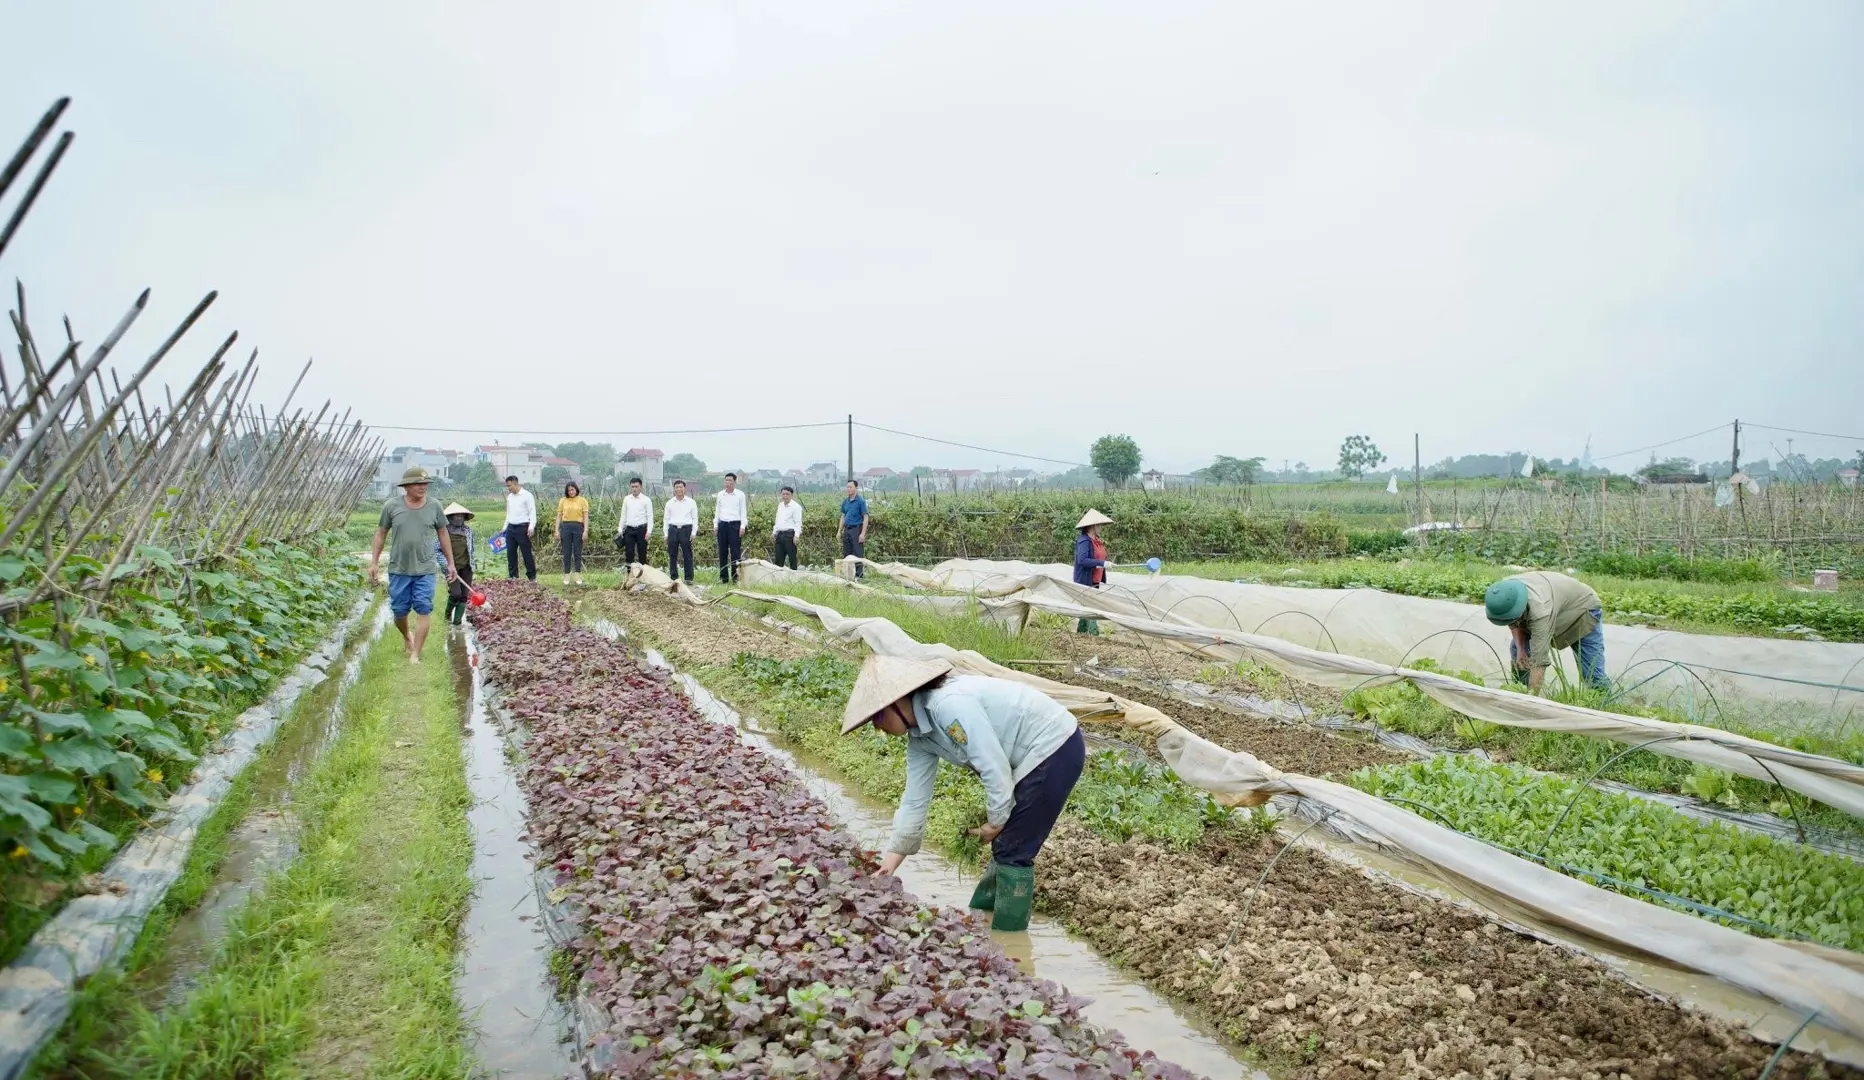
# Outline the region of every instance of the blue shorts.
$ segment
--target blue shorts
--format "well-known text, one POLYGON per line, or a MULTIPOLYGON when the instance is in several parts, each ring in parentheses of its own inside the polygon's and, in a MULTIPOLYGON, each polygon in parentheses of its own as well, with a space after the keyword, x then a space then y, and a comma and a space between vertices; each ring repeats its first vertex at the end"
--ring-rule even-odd
POLYGON ((411 610, 416 614, 426 616, 432 613, 436 587, 434 574, 411 575, 390 573, 388 577, 388 591, 391 610, 396 618, 406 617, 411 610))

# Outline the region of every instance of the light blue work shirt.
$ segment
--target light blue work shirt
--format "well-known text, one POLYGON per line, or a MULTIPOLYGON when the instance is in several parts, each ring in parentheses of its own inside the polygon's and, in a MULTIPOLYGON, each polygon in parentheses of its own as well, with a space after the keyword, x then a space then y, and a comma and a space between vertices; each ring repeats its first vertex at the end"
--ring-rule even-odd
POLYGON ((887 851, 909 856, 919 850, 941 760, 972 769, 984 783, 988 824, 1001 827, 1008 821, 1014 802, 1014 787, 1069 739, 1077 729, 1077 721, 1063 706, 1035 689, 1013 681, 989 677, 953 675, 937 686, 910 696, 916 723, 907 733, 907 783, 896 813, 887 851))

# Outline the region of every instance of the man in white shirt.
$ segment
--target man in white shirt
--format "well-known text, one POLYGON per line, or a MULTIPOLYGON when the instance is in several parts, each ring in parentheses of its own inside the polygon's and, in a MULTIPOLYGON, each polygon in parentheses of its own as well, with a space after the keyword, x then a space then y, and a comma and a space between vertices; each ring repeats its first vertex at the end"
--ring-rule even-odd
POLYGON ((516 474, 505 477, 506 495, 505 536, 509 579, 518 578, 519 553, 521 552, 527 579, 535 581, 537 577, 532 546, 532 537, 537 519, 536 503, 532 493, 522 488, 516 474))
POLYGON ((621 549, 624 566, 647 563, 648 535, 651 530, 654 515, 651 499, 642 493, 642 478, 633 476, 629 481, 629 494, 624 496, 618 525, 617 544, 621 549))
POLYGON ((663 507, 663 533, 669 556, 669 576, 678 582, 680 576, 679 567, 683 556, 685 581, 690 584, 693 580, 693 536, 698 519, 697 501, 689 497, 684 480, 676 480, 673 486, 674 494, 663 507))
POLYGON ((734 582, 741 555, 743 529, 748 519, 748 501, 745 493, 736 489, 736 474, 728 471, 724 476, 724 490, 716 496, 714 520, 721 584, 734 582))
POLYGON ((788 485, 780 489, 779 503, 776 508, 772 534, 774 542, 773 562, 780 567, 786 565, 792 569, 797 569, 797 546, 802 524, 802 505, 794 499, 794 489, 788 485))

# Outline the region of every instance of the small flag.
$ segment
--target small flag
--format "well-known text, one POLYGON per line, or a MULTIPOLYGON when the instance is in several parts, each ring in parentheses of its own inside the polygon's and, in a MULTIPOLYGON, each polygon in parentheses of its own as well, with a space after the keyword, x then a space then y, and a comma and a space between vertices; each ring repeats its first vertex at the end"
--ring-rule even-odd
POLYGON ((1399 493, 1397 474, 1395 472, 1391 474, 1386 490, 1387 494, 1394 495, 1398 495, 1399 493))
POLYGON ((503 531, 492 535, 488 540, 488 545, 493 554, 501 554, 505 552, 507 545, 507 539, 503 531))

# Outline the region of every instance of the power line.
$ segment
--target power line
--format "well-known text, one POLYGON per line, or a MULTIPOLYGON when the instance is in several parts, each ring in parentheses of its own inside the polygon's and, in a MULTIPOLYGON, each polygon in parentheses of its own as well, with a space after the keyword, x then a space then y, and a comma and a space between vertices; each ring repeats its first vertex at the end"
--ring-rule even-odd
POLYGON ((980 451, 1010 457, 1078 467, 1091 467, 1085 463, 997 449, 966 443, 932 437, 855 421, 854 426, 934 443, 980 451))
POLYGON ((1716 432, 1729 427, 1730 423, 1722 423, 1708 429, 1689 435, 1609 455, 1595 456, 1592 461, 1597 462, 1644 452, 1686 441, 1716 432))
MULTIPOLYGON (((441 434, 483 435, 496 432, 503 435, 524 436, 623 436, 628 437, 674 435, 722 434, 819 428, 843 427, 844 421, 822 423, 753 426, 701 429, 553 431, 533 429, 514 429, 506 427, 437 427, 410 425, 363 424, 374 431, 394 431, 441 434)), ((328 420, 317 422, 317 426, 349 427, 361 422, 351 418, 348 422, 328 420)), ((257 412, 245 412, 246 419, 262 419, 257 412)), ((282 422, 279 416, 266 416, 267 421, 282 422)))
POLYGON ((1864 442, 1864 435, 1846 435, 1816 432, 1779 427, 1749 422, 1744 426, 1793 434, 1853 441, 1864 442))

